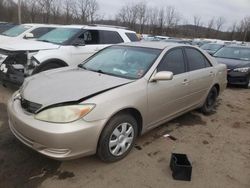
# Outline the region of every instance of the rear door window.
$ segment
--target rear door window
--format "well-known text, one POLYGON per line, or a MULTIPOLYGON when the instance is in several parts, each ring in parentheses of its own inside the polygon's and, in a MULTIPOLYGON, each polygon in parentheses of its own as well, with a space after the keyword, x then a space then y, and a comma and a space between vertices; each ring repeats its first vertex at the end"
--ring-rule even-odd
POLYGON ((211 67, 211 65, 207 59, 206 59, 202 53, 195 49, 191 48, 185 48, 185 50, 188 62, 189 67, 189 71, 192 71, 202 69, 207 67, 211 67))
POLYGON ((124 42, 119 33, 114 31, 109 31, 101 30, 99 31, 100 35, 100 44, 115 44, 124 42))
POLYGON ((157 70, 158 72, 163 71, 169 71, 173 72, 174 75, 180 74, 186 72, 185 63, 182 49, 180 48, 176 48, 178 49, 174 49, 167 53, 158 66, 157 70))

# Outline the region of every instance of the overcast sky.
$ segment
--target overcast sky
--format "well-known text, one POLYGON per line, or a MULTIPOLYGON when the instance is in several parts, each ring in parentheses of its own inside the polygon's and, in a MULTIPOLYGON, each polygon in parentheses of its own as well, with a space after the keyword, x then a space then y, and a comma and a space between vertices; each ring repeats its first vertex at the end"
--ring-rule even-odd
MULTIPOLYGON (((199 15, 205 24, 213 17, 218 17, 222 16, 226 19, 226 23, 224 28, 231 26, 234 22, 238 22, 246 16, 250 16, 250 0, 144 0, 148 6, 158 7, 169 6, 169 5, 174 6, 181 15, 183 19, 187 19, 192 24, 194 15, 199 15)), ((106 19, 110 18, 114 18, 114 16, 123 5, 127 3, 134 3, 143 1, 141 0, 98 0, 100 7, 100 13, 104 15, 106 19)))

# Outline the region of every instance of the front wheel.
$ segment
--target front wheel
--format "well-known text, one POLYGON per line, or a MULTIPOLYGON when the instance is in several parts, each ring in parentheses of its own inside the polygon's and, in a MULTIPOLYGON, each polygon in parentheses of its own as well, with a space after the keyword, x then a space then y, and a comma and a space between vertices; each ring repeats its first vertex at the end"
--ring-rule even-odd
POLYGON ((216 87, 213 87, 209 92, 205 102, 202 107, 201 110, 203 114, 207 115, 211 114, 214 110, 215 109, 216 101, 218 96, 218 92, 216 87))
POLYGON ((250 80, 250 76, 247 77, 247 82, 246 83, 243 87, 247 89, 249 86, 250 80))
POLYGON ((133 147, 137 136, 138 131, 137 126, 138 128, 137 122, 134 117, 128 114, 119 114, 115 116, 107 123, 107 124, 103 131, 99 140, 99 146, 98 144, 97 154, 102 161, 107 162, 114 162, 120 160, 126 156, 130 151, 133 147))

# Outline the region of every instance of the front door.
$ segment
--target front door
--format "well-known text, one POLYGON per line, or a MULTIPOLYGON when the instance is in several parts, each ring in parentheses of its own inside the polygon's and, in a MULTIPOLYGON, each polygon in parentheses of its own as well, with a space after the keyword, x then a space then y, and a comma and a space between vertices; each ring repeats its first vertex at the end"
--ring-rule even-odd
POLYGON ((185 62, 182 48, 175 48, 167 52, 167 53, 158 66, 156 72, 165 71, 171 71, 174 75, 172 80, 152 82, 148 82, 148 114, 149 126, 159 122, 163 121, 168 118, 175 114, 184 110, 189 106, 189 74, 187 71, 187 67, 185 62))

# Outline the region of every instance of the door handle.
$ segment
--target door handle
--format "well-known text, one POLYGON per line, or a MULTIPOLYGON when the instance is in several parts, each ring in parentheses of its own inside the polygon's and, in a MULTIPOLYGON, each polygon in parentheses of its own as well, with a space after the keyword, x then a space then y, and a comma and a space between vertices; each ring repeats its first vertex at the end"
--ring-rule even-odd
POLYGON ((208 74, 213 77, 214 76, 214 72, 212 71, 208 74))
POLYGON ((183 85, 187 85, 189 83, 188 79, 184 79, 182 83, 183 85))

